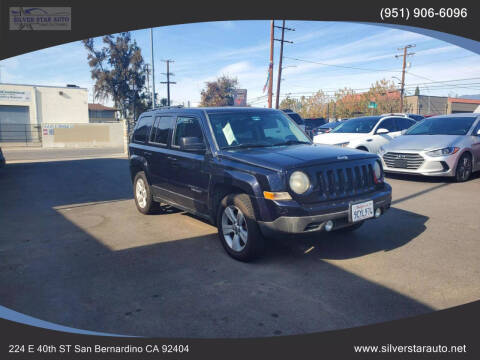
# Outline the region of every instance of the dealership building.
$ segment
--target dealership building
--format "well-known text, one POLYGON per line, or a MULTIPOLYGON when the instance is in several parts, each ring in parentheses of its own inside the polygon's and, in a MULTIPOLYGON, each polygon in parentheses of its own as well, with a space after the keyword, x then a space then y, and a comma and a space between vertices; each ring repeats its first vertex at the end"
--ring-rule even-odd
POLYGON ((49 148, 76 147, 122 147, 125 143, 125 135, 124 122, 119 120, 116 114, 116 109, 97 104, 88 104, 88 90, 74 85, 68 85, 64 87, 35 85, 5 84, 0 84, 0 146, 40 146, 49 148))
POLYGON ((480 100, 476 99, 457 98, 437 96, 419 95, 405 96, 405 111, 408 113, 413 113, 423 115, 436 115, 460 113, 465 113, 474 112, 480 104, 480 100))
POLYGON ((0 84, 0 123, 37 125, 43 123, 89 123, 88 110, 88 90, 74 85, 63 87, 32 85, 0 84))

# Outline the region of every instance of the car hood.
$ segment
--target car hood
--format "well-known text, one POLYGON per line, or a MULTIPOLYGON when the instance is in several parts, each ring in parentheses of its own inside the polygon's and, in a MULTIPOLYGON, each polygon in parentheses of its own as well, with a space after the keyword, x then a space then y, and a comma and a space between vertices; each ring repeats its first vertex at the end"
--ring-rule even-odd
POLYGON ((318 145, 300 144, 296 145, 271 147, 229 150, 229 151, 224 150, 219 154, 223 157, 261 167, 277 170, 283 170, 342 161, 377 157, 377 155, 372 154, 362 151, 325 145, 318 145))
POLYGON ((384 146, 385 151, 406 150, 416 150, 420 151, 425 150, 437 149, 451 146, 459 139, 459 135, 403 135, 396 138, 388 144, 384 146))
POLYGON ((314 136, 314 142, 321 144, 338 144, 343 143, 362 138, 366 137, 370 134, 362 133, 325 133, 314 136))

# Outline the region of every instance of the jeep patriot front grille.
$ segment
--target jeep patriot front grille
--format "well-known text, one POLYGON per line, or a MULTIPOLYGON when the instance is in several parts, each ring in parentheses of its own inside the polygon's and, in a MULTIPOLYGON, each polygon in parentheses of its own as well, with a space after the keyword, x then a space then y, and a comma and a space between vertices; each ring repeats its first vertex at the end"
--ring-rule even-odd
POLYGON ((329 169, 317 172, 318 188, 318 193, 321 200, 329 200, 366 193, 374 190, 375 185, 374 180, 373 169, 371 164, 365 164, 342 168, 329 169))

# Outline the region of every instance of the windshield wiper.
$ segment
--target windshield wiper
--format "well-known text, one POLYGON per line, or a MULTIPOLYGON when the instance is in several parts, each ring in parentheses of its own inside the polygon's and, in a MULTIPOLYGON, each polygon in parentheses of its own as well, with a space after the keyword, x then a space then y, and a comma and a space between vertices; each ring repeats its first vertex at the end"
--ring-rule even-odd
POLYGON ((238 148, 247 148, 262 147, 266 147, 271 146, 270 144, 252 143, 245 143, 241 144, 230 146, 220 148, 223 150, 226 150, 238 148))
POLYGON ((288 140, 283 142, 282 142, 271 145, 272 146, 292 145, 293 144, 310 144, 309 142, 297 140, 288 140))

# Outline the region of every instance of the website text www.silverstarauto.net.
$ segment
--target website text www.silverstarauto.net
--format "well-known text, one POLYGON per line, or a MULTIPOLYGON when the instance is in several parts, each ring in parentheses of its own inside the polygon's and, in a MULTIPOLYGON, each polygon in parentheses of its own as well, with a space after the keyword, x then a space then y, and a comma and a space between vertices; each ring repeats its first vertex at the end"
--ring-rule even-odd
POLYGON ((467 345, 443 345, 439 344, 433 345, 403 345, 385 344, 383 345, 354 345, 353 348, 355 353, 468 353, 467 345))

